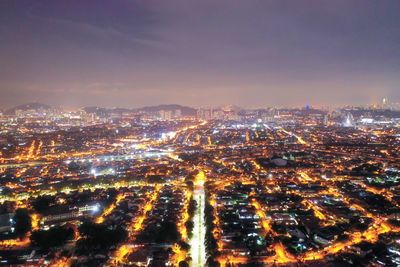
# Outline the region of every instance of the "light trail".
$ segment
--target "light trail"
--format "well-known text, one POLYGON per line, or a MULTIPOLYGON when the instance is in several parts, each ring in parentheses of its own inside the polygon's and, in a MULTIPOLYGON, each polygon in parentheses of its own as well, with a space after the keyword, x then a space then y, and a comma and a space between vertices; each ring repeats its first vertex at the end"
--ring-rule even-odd
POLYGON ((249 131, 246 131, 245 140, 246 138, 246 143, 249 143, 250 142, 250 138, 249 131))
POLYGON ((95 222, 98 224, 100 224, 104 222, 105 217, 109 215, 116 207, 119 203, 125 196, 123 194, 119 194, 116 199, 115 203, 113 203, 101 214, 102 215, 98 217, 95 222))
POLYGON ((186 222, 188 221, 189 217, 188 209, 189 207, 192 194, 189 190, 188 192, 187 190, 184 202, 184 206, 182 210, 181 219, 179 223, 178 224, 178 229, 180 232, 184 241, 187 241, 188 237, 188 235, 186 227, 186 222))
POLYGON ((36 156, 40 155, 41 151, 41 150, 43 143, 44 142, 40 141, 35 153, 35 157, 36 156))
POLYGON ((207 137, 208 143, 209 144, 207 145, 212 146, 212 141, 211 136, 209 136, 207 137))
POLYGON ((394 199, 393 201, 393 193, 388 190, 384 188, 379 190, 373 187, 369 186, 364 183, 361 183, 361 186, 365 188, 365 190, 384 197, 395 206, 398 207, 400 207, 394 199))
MULTIPOLYGON (((0 241, 0 248, 3 249, 18 249, 26 247, 30 244, 30 238, 31 232, 30 232, 22 239, 13 239, 0 241)), ((39 229, 40 215, 35 213, 31 215, 31 220, 32 230, 34 231, 39 229)))
POLYGON ((252 165, 253 164, 257 171, 261 171, 262 169, 262 167, 255 161, 257 160, 251 160, 252 165))
POLYGON ((292 132, 290 132, 286 130, 281 127, 278 128, 285 133, 290 136, 294 136, 300 144, 308 145, 307 142, 306 142, 301 138, 303 137, 298 136, 292 132))
POLYGON ((51 146, 51 150, 50 153, 55 153, 55 147, 56 145, 54 140, 52 140, 51 143, 50 148, 51 146))
POLYGON ((0 241, 0 248, 3 249, 17 249, 21 248, 26 247, 30 244, 29 233, 25 238, 21 239, 15 239, 0 241))
MULTIPOLYGON (((186 226, 186 222, 188 221, 189 217, 188 209, 191 199, 192 194, 191 192, 187 190, 186 195, 184 201, 184 206, 182 210, 181 217, 181 218, 177 225, 178 226, 178 230, 181 234, 182 238, 186 243, 188 240, 188 234, 186 226)), ((176 266, 180 264, 178 263, 186 259, 186 251, 182 249, 180 245, 176 243, 175 243, 172 248, 172 249, 174 253, 171 260, 175 267, 176 266)))
POLYGON ((321 259, 325 257, 330 254, 335 254, 345 249, 350 246, 357 244, 363 241, 375 242, 379 239, 379 235, 392 231, 393 232, 399 232, 400 228, 391 226, 386 222, 382 219, 376 216, 369 212, 364 208, 357 204, 351 203, 342 195, 337 192, 338 191, 331 188, 327 192, 341 198, 346 205, 352 208, 361 212, 366 216, 370 218, 374 221, 370 227, 366 231, 362 232, 355 232, 349 233, 349 239, 344 242, 336 242, 326 247, 322 250, 314 252, 315 251, 308 252, 301 256, 302 260, 306 261, 311 260, 316 260, 321 259))
POLYGON ((288 253, 286 249, 281 242, 279 242, 274 245, 274 251, 277 253, 273 257, 268 259, 268 262, 276 264, 296 262, 297 260, 295 257, 288 253))
POLYGON ((193 199, 198 203, 198 207, 195 214, 193 222, 194 222, 193 236, 190 243, 191 245, 192 267, 193 265, 195 267, 200 266, 200 267, 205 266, 206 261, 205 242, 205 235, 206 229, 203 221, 204 215, 205 199, 204 184, 205 176, 203 171, 200 171, 197 175, 194 182, 195 186, 194 194, 193 195, 193 199))
POLYGON ((148 192, 146 195, 149 200, 145 205, 142 212, 140 217, 136 220, 134 219, 128 227, 129 231, 128 243, 122 245, 114 252, 114 256, 109 259, 107 266, 118 266, 123 265, 126 259, 134 250, 132 244, 138 232, 142 230, 144 226, 143 224, 148 215, 146 214, 154 208, 155 202, 158 198, 158 193, 162 187, 161 185, 157 185, 152 193, 148 192))
POLYGON ((31 216, 31 220, 32 230, 39 230, 40 215, 35 213, 36 214, 32 214, 31 216))
POLYGON ((313 210, 316 217, 323 221, 325 221, 329 219, 320 211, 318 206, 313 203, 312 202, 312 201, 304 199, 301 203, 307 207, 308 208, 313 210))
POLYGON ((201 136, 198 134, 196 134, 196 145, 200 146, 201 142, 201 136))
MULTIPOLYGON (((275 253, 275 255, 267 259, 268 264, 269 263, 282 263, 295 262, 296 260, 294 256, 290 254, 282 244, 282 243, 278 242, 273 245, 275 253)), ((264 235, 270 233, 274 236, 278 236, 276 232, 272 230, 271 225, 271 223, 267 218, 259 202, 255 199, 253 199, 252 204, 252 206, 256 208, 256 212, 257 214, 260 218, 264 232, 264 235)))
POLYGON ((306 182, 315 181, 315 179, 313 179, 305 172, 300 172, 298 173, 304 181, 302 182, 306 182))
POLYGON ((256 211, 256 213, 259 217, 262 223, 262 226, 265 233, 263 234, 266 234, 271 231, 271 228, 270 223, 267 219, 264 212, 261 207, 261 206, 258 201, 257 202, 254 198, 251 204, 252 204, 253 207, 255 207, 256 211))

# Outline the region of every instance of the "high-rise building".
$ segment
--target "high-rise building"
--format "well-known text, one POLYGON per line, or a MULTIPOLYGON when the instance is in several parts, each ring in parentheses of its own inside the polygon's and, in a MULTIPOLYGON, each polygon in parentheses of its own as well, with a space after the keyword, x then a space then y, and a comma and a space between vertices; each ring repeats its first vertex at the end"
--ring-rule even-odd
POLYGON ((197 116, 198 118, 208 120, 212 118, 213 111, 212 109, 208 109, 201 108, 197 110, 197 116))
POLYGON ((351 113, 348 113, 343 124, 344 127, 352 127, 354 123, 354 119, 351 113))
POLYGON ((329 115, 328 114, 324 116, 324 122, 323 120, 324 124, 323 122, 324 126, 328 126, 329 124, 329 115))
POLYGON ((182 115, 182 113, 180 109, 176 109, 178 110, 175 110, 175 118, 180 118, 182 115))
POLYGON ((382 101, 381 107, 382 109, 386 109, 390 107, 389 106, 388 99, 387 98, 383 98, 382 101))
POLYGON ((163 120, 171 120, 172 118, 172 111, 170 110, 161 110, 159 111, 160 119, 163 120))

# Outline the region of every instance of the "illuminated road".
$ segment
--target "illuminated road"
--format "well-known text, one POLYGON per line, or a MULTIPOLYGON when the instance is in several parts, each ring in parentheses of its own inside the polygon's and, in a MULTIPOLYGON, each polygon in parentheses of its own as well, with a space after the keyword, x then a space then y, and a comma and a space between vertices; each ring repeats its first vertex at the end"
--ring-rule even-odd
POLYGON ((286 134, 290 136, 294 136, 300 144, 304 144, 307 145, 307 143, 301 138, 303 137, 298 136, 295 134, 286 130, 281 127, 278 127, 278 129, 280 129, 282 131, 286 134))
POLYGON ((193 222, 194 222, 193 236, 191 240, 191 249, 192 265, 193 267, 198 266, 205 266, 206 259, 205 244, 205 236, 204 213, 205 202, 204 181, 204 172, 200 171, 195 180, 195 188, 193 198, 198 204, 196 212, 194 218, 193 222))

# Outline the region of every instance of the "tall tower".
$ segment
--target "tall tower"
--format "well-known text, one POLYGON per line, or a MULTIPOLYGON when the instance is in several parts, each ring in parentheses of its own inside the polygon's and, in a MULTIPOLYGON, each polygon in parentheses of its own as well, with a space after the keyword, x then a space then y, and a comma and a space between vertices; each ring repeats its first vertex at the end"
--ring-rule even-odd
POLYGON ((351 113, 348 113, 343 123, 343 126, 346 127, 352 127, 354 122, 354 119, 351 113))
POLYGON ((324 126, 328 126, 329 124, 329 114, 328 114, 324 116, 323 126, 324 124, 324 126))
POLYGON ((383 98, 382 101, 382 109, 386 109, 388 106, 388 99, 387 98, 383 98))

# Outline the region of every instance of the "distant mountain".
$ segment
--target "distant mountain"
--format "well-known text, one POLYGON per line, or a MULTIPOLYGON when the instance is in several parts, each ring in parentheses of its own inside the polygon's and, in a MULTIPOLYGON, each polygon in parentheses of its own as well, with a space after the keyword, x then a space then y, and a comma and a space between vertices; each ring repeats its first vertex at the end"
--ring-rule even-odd
POLYGON ((4 112, 5 115, 15 115, 16 110, 24 110, 22 111, 30 110, 49 109, 52 107, 50 106, 45 104, 39 103, 33 102, 35 103, 29 103, 20 105, 9 109, 4 112))

